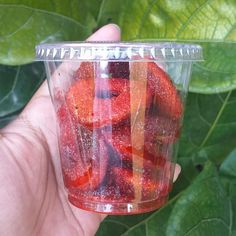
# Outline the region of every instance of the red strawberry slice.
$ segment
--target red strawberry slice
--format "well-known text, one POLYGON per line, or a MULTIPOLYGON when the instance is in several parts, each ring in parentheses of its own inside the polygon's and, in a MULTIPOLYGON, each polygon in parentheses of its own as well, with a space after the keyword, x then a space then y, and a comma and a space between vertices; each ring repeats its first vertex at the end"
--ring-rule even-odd
POLYGON ((59 137, 62 169, 64 178, 65 186, 68 188, 92 189, 96 189, 103 180, 105 176, 108 164, 108 152, 105 144, 102 137, 99 137, 99 134, 91 131, 71 121, 70 117, 66 109, 63 105, 57 112, 59 118, 60 128, 60 132, 59 137))
MULTIPOLYGON (((77 71, 75 76, 79 79, 89 79, 97 77, 101 77, 100 63, 101 62, 82 62, 80 65, 79 69, 77 71)), ((117 62, 113 61, 115 62, 108 62, 107 64, 107 68, 106 68, 103 70, 107 73, 107 77, 114 78, 122 78, 129 79, 129 62, 120 62, 122 61, 117 62)))
POLYGON ((122 78, 129 79, 129 62, 120 62, 122 61, 117 62, 113 61, 115 62, 109 62, 108 65, 108 72, 111 78, 122 78))
POLYGON ((81 62, 79 69, 76 72, 75 77, 79 79, 89 79, 94 78, 95 75, 94 74, 95 68, 94 70, 95 64, 91 62, 81 62))
POLYGON ((145 89, 142 82, 138 81, 130 84, 128 80, 116 78, 117 79, 107 79, 99 78, 95 80, 91 79, 81 79, 76 81, 72 86, 67 93, 66 98, 67 103, 70 111, 77 120, 83 125, 89 128, 97 128, 105 126, 111 124, 116 124, 123 121, 131 115, 129 114, 135 114, 140 107, 145 109, 150 106, 151 99, 149 91, 146 95, 146 99, 142 99, 145 89), (135 91, 137 95, 136 99, 132 99, 132 105, 130 99, 130 91, 135 91))
POLYGON ((143 172, 137 172, 136 170, 130 171, 132 170, 116 167, 114 167, 113 170, 114 176, 116 183, 119 187, 123 193, 124 193, 128 196, 135 198, 142 198, 138 200, 147 200, 154 199, 160 197, 166 196, 169 192, 170 188, 169 185, 169 181, 167 177, 161 175, 159 178, 157 178, 158 174, 154 175, 150 175, 151 172, 144 169, 143 172))
POLYGON ((133 197, 123 193, 121 193, 120 188, 119 186, 115 185, 111 186, 110 184, 109 186, 105 186, 94 191, 89 191, 73 190, 69 192, 69 200, 76 205, 78 205, 78 201, 81 206, 83 202, 84 201, 103 202, 112 203, 110 202, 119 203, 126 203, 132 201, 133 197))
POLYGON ((179 121, 178 121, 164 117, 147 116, 145 121, 145 125, 144 130, 145 128, 145 140, 149 143, 154 141, 156 143, 162 143, 166 144, 175 142, 176 140, 179 136, 180 130, 179 131, 180 127, 179 121))
POLYGON ((148 84, 152 92, 156 99, 156 105, 162 114, 164 114, 170 117, 175 119, 179 119, 181 117, 183 110, 183 106, 180 98, 175 87, 172 82, 167 73, 165 72, 153 62, 149 62, 148 65, 148 74, 147 76, 148 80, 148 84))
POLYGON ((140 135, 136 136, 131 139, 131 130, 132 128, 128 122, 125 124, 118 126, 114 126, 109 129, 105 129, 102 131, 106 141, 113 147, 120 156, 122 160, 131 160, 133 154, 137 157, 143 158, 147 160, 151 160, 154 164, 161 165, 163 164, 165 159, 167 159, 162 156, 167 154, 162 152, 162 145, 165 144, 167 145, 174 142, 178 138, 179 132, 179 125, 177 121, 169 119, 165 117, 155 117, 147 116, 145 120, 145 125, 141 120, 135 124, 136 129, 140 129, 140 131, 136 133, 144 133, 144 136, 140 135), (143 146, 139 145, 143 143, 143 146))

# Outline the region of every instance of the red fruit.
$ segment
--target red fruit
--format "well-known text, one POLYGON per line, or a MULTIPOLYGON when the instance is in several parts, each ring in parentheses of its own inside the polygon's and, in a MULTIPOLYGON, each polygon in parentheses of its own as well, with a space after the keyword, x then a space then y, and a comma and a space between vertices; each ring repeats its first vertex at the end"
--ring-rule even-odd
POLYGON ((94 78, 94 68, 95 64, 91 62, 81 62, 80 66, 75 75, 76 78, 81 79, 89 79, 94 78))
POLYGON ((172 82, 167 73, 165 72, 153 62, 149 62, 148 65, 147 75, 148 81, 148 86, 149 86, 152 93, 155 97, 156 105, 160 112, 165 115, 169 116, 169 117, 174 119, 178 119, 181 117, 183 110, 183 106, 180 98, 175 87, 172 82))
MULTIPOLYGON (((115 62, 108 62, 107 64, 107 68, 104 69, 104 72, 107 73, 108 77, 113 78, 122 78, 129 79, 129 62, 120 62, 122 61, 117 62, 113 61, 115 62)), ((80 65, 79 69, 77 71, 75 76, 79 79, 89 79, 97 77, 101 77, 100 73, 101 73, 100 67, 100 63, 98 62, 82 62, 80 65), (96 75, 95 73, 96 71, 96 75)))
POLYGON ((122 61, 117 62, 113 61, 115 62, 109 62, 108 65, 108 72, 110 77, 113 78, 122 78, 129 79, 129 62, 120 62, 122 61))
MULTIPOLYGON (((113 170, 115 180, 117 185, 118 185, 122 192, 131 197, 131 196, 136 199, 143 200, 147 200, 154 199, 160 197, 166 196, 169 192, 170 188, 169 187, 169 181, 167 177, 161 175, 158 179, 158 173, 154 174, 150 174, 150 170, 145 170, 145 169, 141 172, 138 171, 133 169, 133 171, 127 169, 116 167, 114 167, 113 170)), ((152 170, 155 171, 155 169, 152 170)))
POLYGON ((166 118, 160 117, 153 117, 147 116, 145 120, 145 125, 141 120, 135 123, 132 128, 128 122, 125 124, 118 126, 114 126, 109 129, 105 129, 102 131, 106 141, 115 149, 120 156, 122 160, 132 160, 134 154, 138 159, 138 157, 143 158, 147 160, 151 160, 154 164, 161 165, 163 164, 165 159, 162 155, 166 153, 160 153, 160 148, 158 148, 160 145, 165 144, 167 145, 174 142, 178 138, 179 130, 179 125, 177 121, 166 118), (131 128, 136 129, 137 136, 131 138, 131 128))
POLYGON ((72 86, 67 93, 66 98, 67 103, 70 111, 77 120, 83 125, 89 128, 97 128, 105 126, 111 124, 116 124, 124 120, 130 116, 130 113, 135 114, 140 107, 144 109, 150 105, 150 96, 148 92, 146 98, 147 99, 143 99, 144 90, 143 83, 139 81, 130 84, 128 80, 116 78, 117 79, 107 79, 99 78, 95 80, 91 79, 81 79, 76 81, 72 86), (135 91, 137 95, 135 99, 130 100, 130 91, 135 91))
POLYGON ((103 180, 105 176, 108 164, 108 152, 105 144, 102 138, 98 133, 93 133, 89 130, 79 125, 72 121, 71 120, 68 112, 64 106, 61 106, 57 112, 59 120, 60 128, 59 138, 62 169, 65 185, 68 188, 92 189, 96 189, 103 180))
POLYGON ((165 143, 163 144, 172 143, 176 141, 176 140, 179 136, 179 129, 180 125, 178 121, 164 117, 161 117, 147 116, 145 122, 145 139, 147 143, 153 142, 158 143, 165 143))
POLYGON ((96 202, 107 203, 113 203, 111 202, 118 203, 125 203, 129 202, 133 200, 133 197, 129 196, 126 194, 120 192, 119 186, 112 185, 114 186, 107 186, 94 191, 89 191, 89 192, 77 190, 75 191, 70 191, 68 197, 70 201, 71 202, 75 205, 83 209, 83 202, 86 201, 96 202))

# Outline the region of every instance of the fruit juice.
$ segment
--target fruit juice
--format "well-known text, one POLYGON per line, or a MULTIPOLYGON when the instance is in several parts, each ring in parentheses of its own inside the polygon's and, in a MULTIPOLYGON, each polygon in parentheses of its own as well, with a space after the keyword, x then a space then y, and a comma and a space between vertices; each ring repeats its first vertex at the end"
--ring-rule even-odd
POLYGON ((174 165, 171 161, 173 155, 175 143, 179 137, 183 107, 181 99, 168 74, 156 62, 82 62, 75 71, 71 84, 65 92, 64 97, 57 107, 57 115, 60 129, 59 136, 59 143, 63 176, 65 185, 68 191, 69 202, 82 209, 111 214, 123 214, 147 212, 161 207, 167 200, 172 184, 172 177, 174 165))

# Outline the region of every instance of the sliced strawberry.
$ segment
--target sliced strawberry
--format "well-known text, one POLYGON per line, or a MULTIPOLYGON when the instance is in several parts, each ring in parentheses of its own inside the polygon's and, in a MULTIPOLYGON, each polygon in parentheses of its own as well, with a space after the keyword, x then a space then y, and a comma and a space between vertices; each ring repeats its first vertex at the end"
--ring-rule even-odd
POLYGON ((62 170, 64 178, 65 186, 68 188, 96 189, 103 180, 105 176, 108 164, 108 151, 102 137, 99 137, 99 135, 96 131, 92 132, 89 130, 79 125, 72 121, 67 111, 63 105, 57 112, 59 119, 60 126, 59 143, 61 158, 62 170))
MULTIPOLYGON (((122 61, 117 62, 113 61, 115 62, 108 62, 107 64, 107 68, 104 69, 109 77, 112 78, 122 78, 129 79, 129 62, 120 62, 122 61)), ((75 76, 80 79, 90 79, 95 77, 99 77, 102 76, 97 74, 101 72, 100 71, 99 69, 100 63, 98 62, 94 63, 92 62, 82 62, 80 65, 79 69, 77 71, 75 76), (96 72, 96 76, 95 74, 96 72)))
POLYGON ((168 146, 168 144, 173 143, 178 138, 179 130, 179 125, 177 121, 166 118, 160 117, 153 117, 147 116, 145 120, 145 125, 142 121, 136 122, 132 128, 129 122, 122 124, 124 125, 110 127, 110 129, 107 128, 102 131, 106 141, 113 147, 120 156, 121 160, 131 160, 135 155, 137 159, 138 158, 143 158, 147 160, 151 160, 154 164, 159 165, 163 165, 165 159, 162 155, 166 156, 166 152, 162 146, 166 144, 165 146, 168 146), (143 134, 145 135, 136 135, 135 137, 131 137, 131 129, 135 126, 137 133, 143 134))
POLYGON ((167 73, 165 72, 153 62, 149 62, 148 65, 147 75, 148 81, 148 85, 150 88, 152 92, 155 97, 157 109, 163 114, 168 116, 171 118, 178 119, 181 117, 183 110, 183 106, 180 98, 175 87, 172 82, 167 73))
POLYGON ((128 80, 116 78, 117 79, 104 79, 100 78, 95 80, 91 79, 81 79, 76 81, 72 86, 67 93, 66 100, 70 111, 77 120, 83 125, 89 128, 97 128, 105 126, 111 124, 116 124, 123 121, 130 116, 130 113, 135 115, 139 108, 145 108, 150 106, 151 98, 148 92, 144 100, 142 97, 143 91, 143 83, 139 81, 134 83, 130 84, 128 80), (134 99, 132 99, 132 105, 130 99, 130 91, 134 91, 137 93, 137 97, 134 99), (100 94, 108 94, 106 96, 100 94))
POLYGON ((127 169, 116 167, 114 167, 113 170, 114 176, 116 183, 119 187, 123 193, 130 197, 132 196, 135 199, 139 198, 139 200, 147 200, 154 199, 160 197, 166 196, 169 192, 169 183, 168 178, 164 177, 166 176, 160 176, 157 180, 158 173, 155 174, 157 175, 150 175, 150 172, 148 172, 145 169, 141 172, 138 171, 133 169, 133 171, 127 169))
POLYGON ((81 62, 79 69, 76 72, 75 77, 79 79, 89 79, 94 78, 94 68, 95 64, 91 62, 81 62))
POLYGON ((129 79, 129 62, 120 62, 122 61, 117 62, 113 61, 115 62, 109 62, 108 65, 108 72, 111 78, 122 78, 129 79))
MULTIPOLYGON (((105 210, 107 213, 116 214, 116 213, 121 214, 120 210, 113 209, 112 205, 110 204, 124 203, 126 204, 132 202, 133 198, 125 194, 121 194, 119 189, 118 186, 109 186, 105 188, 97 190, 92 192, 78 191, 69 192, 68 197, 69 201, 74 205, 82 209, 88 210, 88 208, 84 203, 86 202, 90 202, 107 203, 107 208, 105 209, 100 210, 96 209, 96 212, 101 211, 103 214, 105 210), (108 207, 111 206, 111 208, 108 207)), ((89 209, 93 211, 95 209, 89 209)), ((125 211, 123 212, 127 214, 125 211)))
POLYGON ((164 144, 168 143, 172 143, 176 141, 176 140, 179 136, 180 130, 179 132, 180 126, 179 121, 178 121, 164 117, 161 117, 147 116, 145 121, 145 125, 144 130, 145 128, 145 141, 148 143, 155 141, 153 142, 158 143, 164 143, 164 144))

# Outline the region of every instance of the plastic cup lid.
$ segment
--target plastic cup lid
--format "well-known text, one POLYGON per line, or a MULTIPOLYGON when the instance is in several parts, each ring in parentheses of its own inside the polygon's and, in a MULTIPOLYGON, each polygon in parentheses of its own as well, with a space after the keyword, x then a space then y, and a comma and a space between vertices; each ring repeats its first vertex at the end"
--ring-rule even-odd
POLYGON ((62 61, 66 60, 91 61, 105 60, 114 61, 147 61, 151 60, 160 61, 202 61, 203 59, 201 46, 193 44, 189 44, 166 42, 96 42, 59 42, 61 43, 47 44, 40 44, 36 46, 36 60, 41 61, 62 61))

